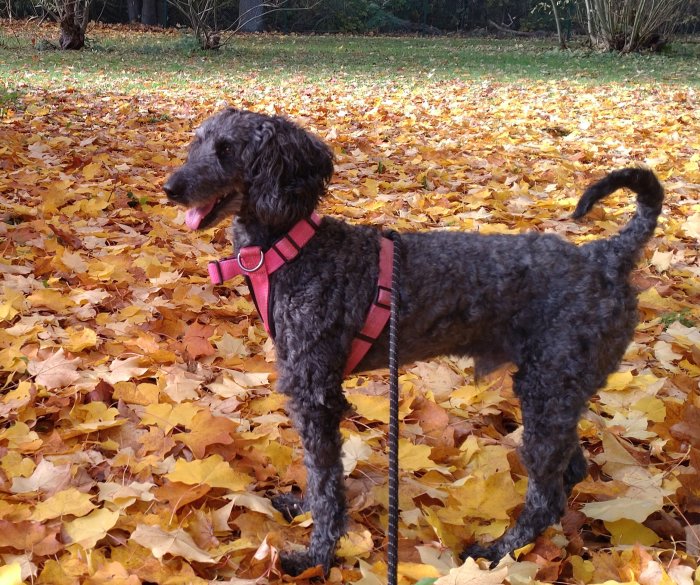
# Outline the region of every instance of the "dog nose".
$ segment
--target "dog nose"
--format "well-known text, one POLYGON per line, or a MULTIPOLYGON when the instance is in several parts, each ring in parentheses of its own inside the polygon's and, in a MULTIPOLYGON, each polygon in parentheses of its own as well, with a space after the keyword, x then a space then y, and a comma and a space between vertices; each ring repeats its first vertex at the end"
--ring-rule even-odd
POLYGON ((181 200, 182 196, 182 191, 180 183, 173 174, 165 183, 162 188, 165 193, 170 200, 177 202, 181 200))

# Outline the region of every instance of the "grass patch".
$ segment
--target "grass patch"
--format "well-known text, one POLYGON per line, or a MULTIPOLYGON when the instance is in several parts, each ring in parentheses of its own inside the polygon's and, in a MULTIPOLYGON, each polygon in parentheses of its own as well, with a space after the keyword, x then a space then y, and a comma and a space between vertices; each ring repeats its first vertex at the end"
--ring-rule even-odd
POLYGON ((6 87, 0 86, 0 118, 4 118, 9 110, 18 108, 20 104, 22 94, 18 91, 6 87))
POLYGON ((263 82, 301 78, 309 83, 326 83, 330 80, 345 80, 361 83, 411 82, 425 84, 448 80, 498 79, 504 81, 574 80, 589 84, 653 82, 700 86, 700 49, 697 45, 681 44, 664 54, 624 56, 591 52, 582 47, 568 51, 554 49, 554 39, 531 39, 525 40, 441 37, 437 38, 270 35, 241 35, 216 52, 200 51, 191 37, 180 31, 138 32, 128 28, 93 26, 89 31, 90 47, 80 52, 40 51, 35 50, 37 36, 48 39, 58 31, 46 26, 11 33, 12 38, 23 42, 10 48, 0 41, 0 72, 5 79, 24 80, 32 86, 71 86, 82 89, 121 91, 185 88, 190 84, 206 84, 213 80, 219 83, 235 85, 253 80, 263 82))
POLYGON ((661 321, 665 330, 675 322, 677 322, 686 327, 694 327, 696 324, 692 317, 689 309, 684 309, 677 312, 666 313, 661 316, 661 321))

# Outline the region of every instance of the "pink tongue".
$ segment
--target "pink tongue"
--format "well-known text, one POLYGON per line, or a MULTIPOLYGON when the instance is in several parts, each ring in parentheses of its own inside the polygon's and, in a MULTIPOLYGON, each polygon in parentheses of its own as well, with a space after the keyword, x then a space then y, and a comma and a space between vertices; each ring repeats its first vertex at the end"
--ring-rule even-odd
POLYGON ((215 201, 212 202, 203 206, 188 209, 185 216, 185 224, 192 230, 196 230, 204 218, 213 208, 215 204, 215 201))

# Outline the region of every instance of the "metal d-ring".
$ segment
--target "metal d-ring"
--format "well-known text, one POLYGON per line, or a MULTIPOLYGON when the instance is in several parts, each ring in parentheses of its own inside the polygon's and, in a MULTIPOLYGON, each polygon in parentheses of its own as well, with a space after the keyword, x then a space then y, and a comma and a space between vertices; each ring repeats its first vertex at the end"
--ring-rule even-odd
POLYGON ((246 272, 251 273, 256 271, 263 265, 264 261, 264 255, 261 249, 260 252, 260 259, 257 265, 253 268, 248 268, 242 263, 241 258, 241 252, 238 253, 237 257, 237 261, 242 270, 246 272))

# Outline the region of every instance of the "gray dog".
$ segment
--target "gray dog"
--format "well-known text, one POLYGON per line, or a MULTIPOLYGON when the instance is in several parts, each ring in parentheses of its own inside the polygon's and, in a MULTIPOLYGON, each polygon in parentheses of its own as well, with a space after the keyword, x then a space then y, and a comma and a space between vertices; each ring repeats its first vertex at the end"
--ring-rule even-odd
MULTIPOLYGON (((479 373, 507 362, 517 365, 513 388, 521 403, 524 431, 520 455, 530 475, 524 507, 513 527, 501 538, 488 546, 471 543, 461 555, 496 560, 529 542, 562 517, 571 488, 587 475, 587 464, 577 436, 577 423, 592 395, 618 367, 638 320, 636 294, 628 279, 643 246, 653 234, 664 196, 662 187, 651 170, 629 168, 612 172, 585 192, 573 214, 576 219, 586 214, 596 201, 625 186, 637 193, 637 210, 631 221, 615 236, 576 247, 553 234, 494 235, 439 231, 402 234, 399 339, 399 354, 403 363, 426 359, 441 354, 473 356, 479 373)), ((288 396, 289 411, 304 443, 308 490, 302 503, 283 496, 275 503, 286 510, 310 510, 315 521, 308 551, 283 555, 283 570, 293 575, 317 564, 329 571, 338 539, 345 533, 346 513, 339 424, 349 405, 340 389, 351 346, 361 330, 370 307, 376 302, 381 236, 374 228, 353 226, 326 216, 317 225, 310 219, 333 174, 333 154, 321 140, 286 119, 228 108, 205 121, 197 130, 185 164, 171 175, 163 187, 170 200, 188 208, 186 220, 191 229, 205 229, 232 215, 234 248, 258 250, 263 264, 263 253, 290 245, 284 237, 303 221, 312 226, 307 242, 292 244, 296 251, 269 277, 268 288, 255 296, 277 346, 278 390, 288 396)), ((353 371, 387 366, 388 334, 384 330, 353 371)), ((238 261, 251 279, 255 277, 255 258, 238 261)))

